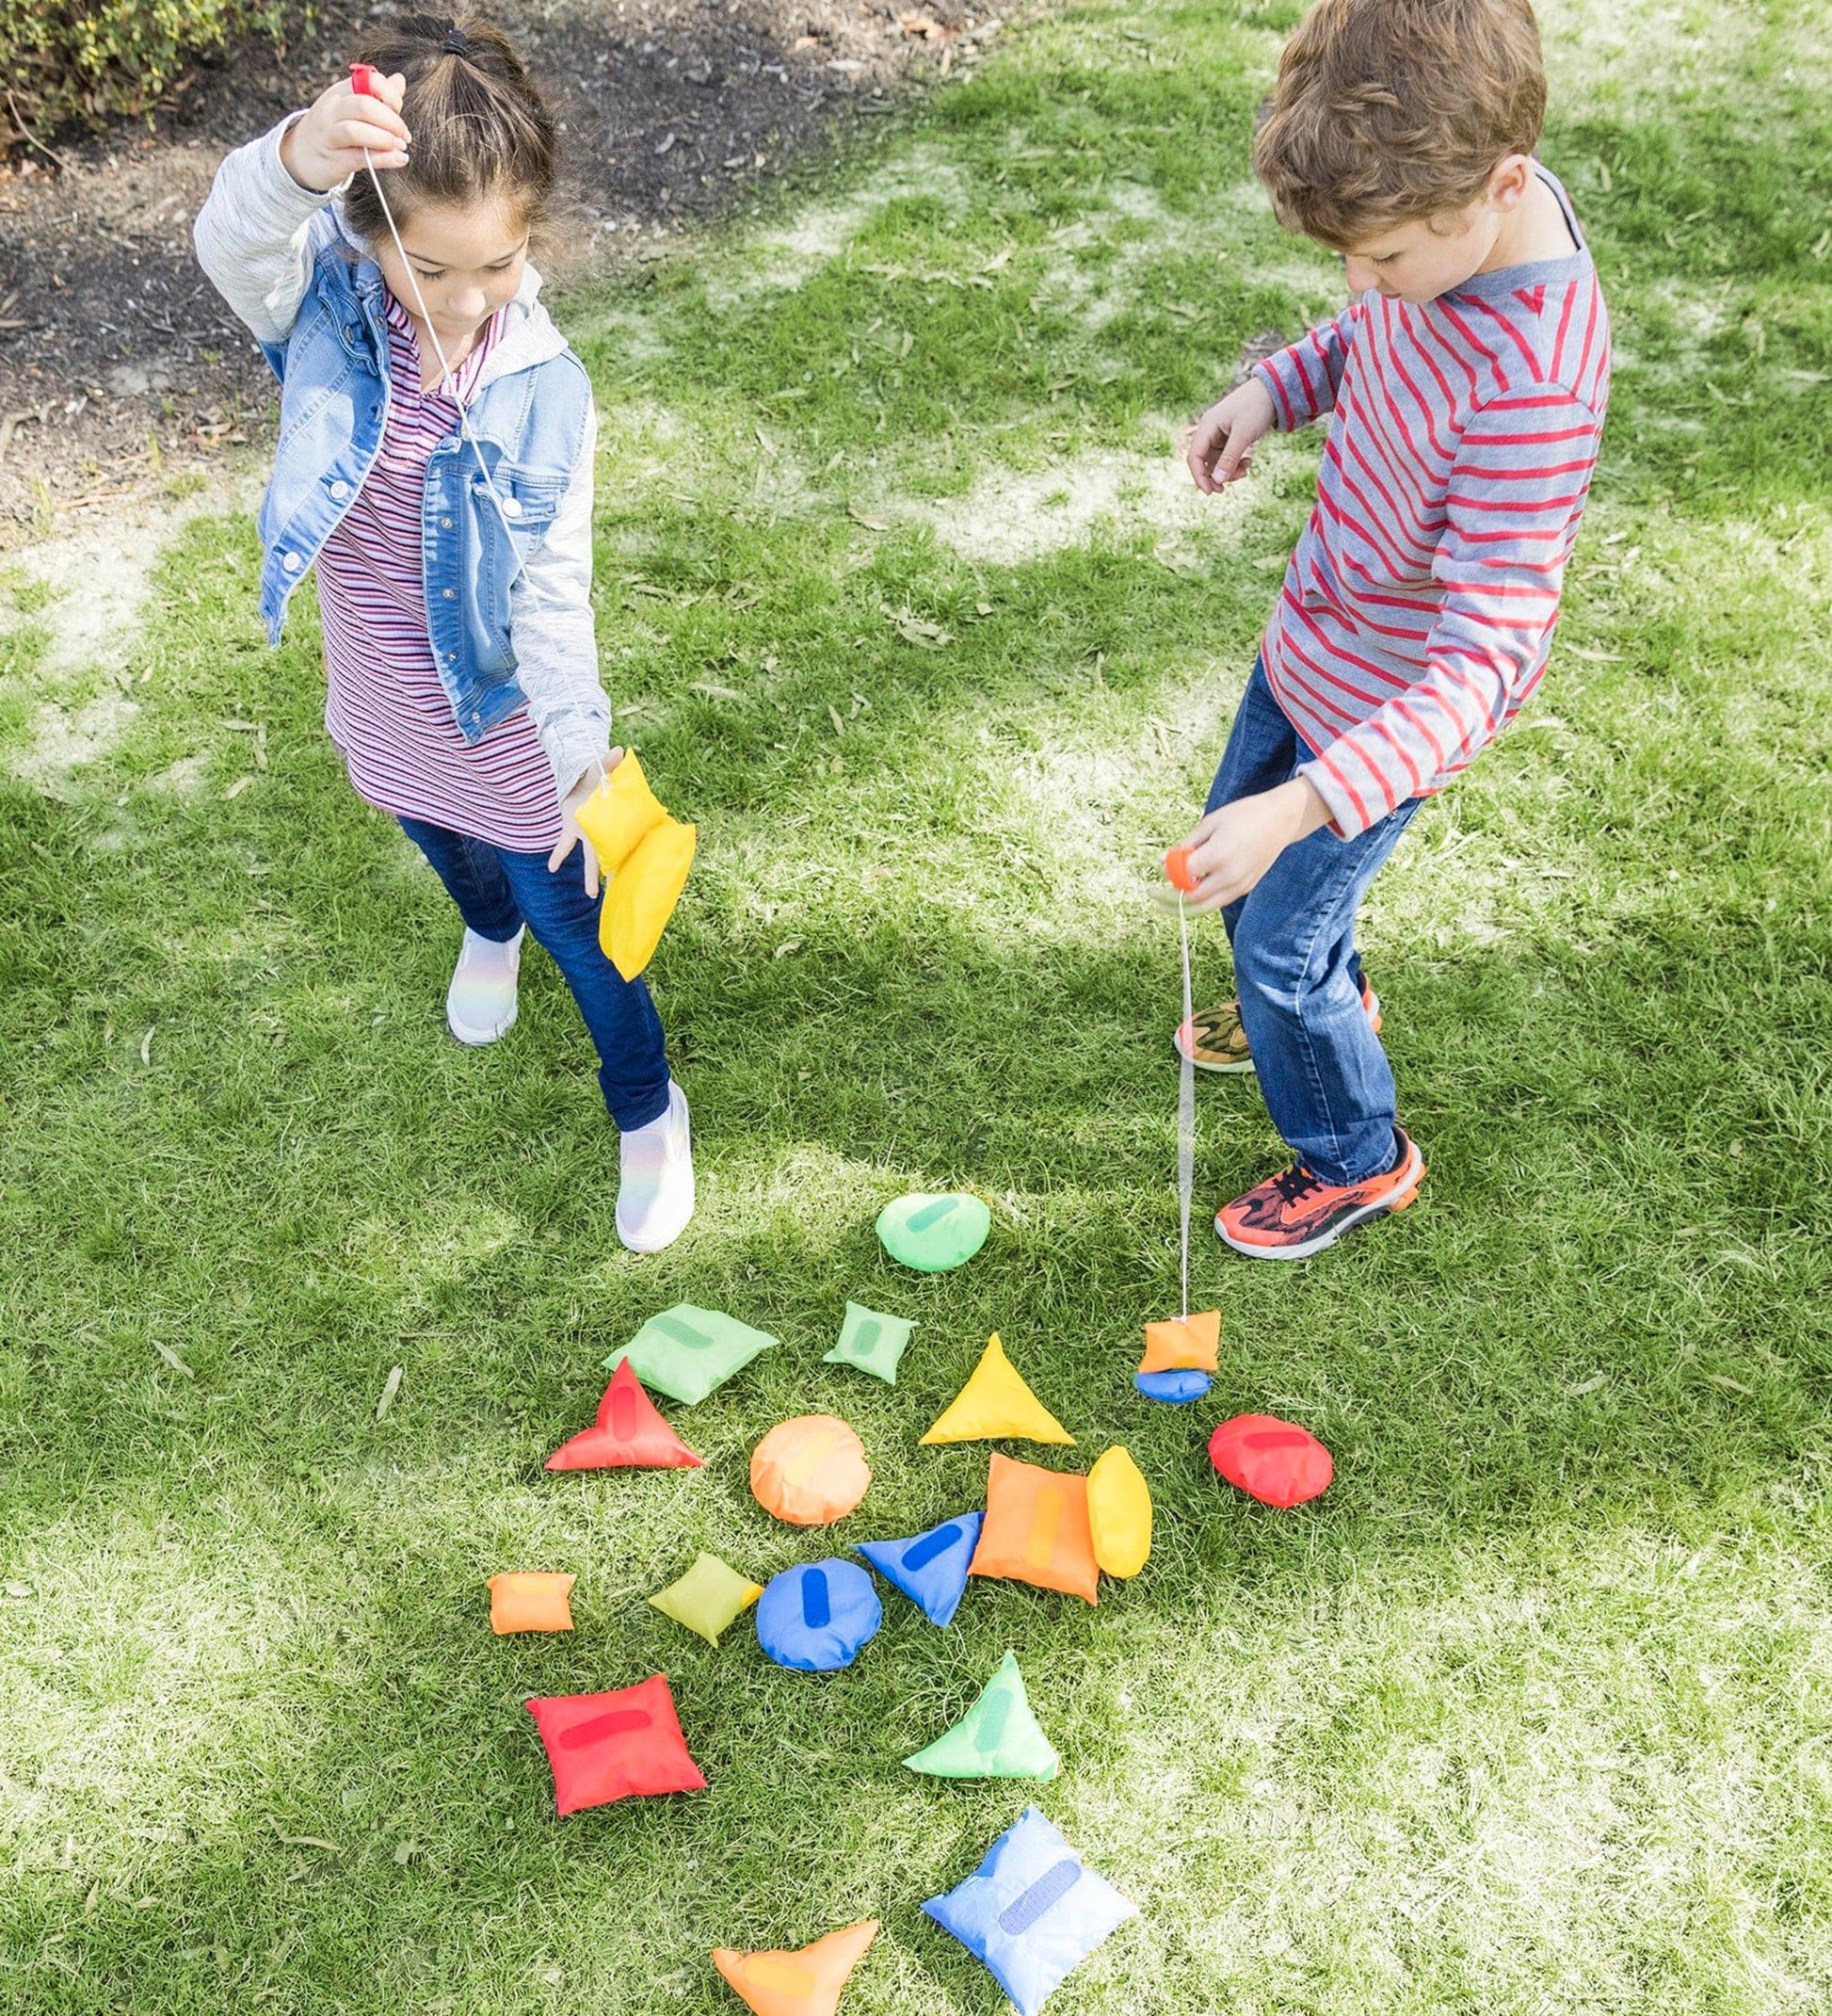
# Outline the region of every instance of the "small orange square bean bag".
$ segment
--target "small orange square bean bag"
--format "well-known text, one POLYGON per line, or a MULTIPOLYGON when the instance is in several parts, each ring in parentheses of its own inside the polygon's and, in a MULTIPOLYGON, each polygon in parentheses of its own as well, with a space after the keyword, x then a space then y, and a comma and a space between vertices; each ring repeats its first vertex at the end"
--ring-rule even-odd
POLYGON ((1275 1417, 1245 1413, 1220 1424, 1210 1440, 1209 1454, 1215 1468, 1225 1478, 1262 1502, 1287 1509, 1320 1496, 1333 1479, 1333 1461, 1327 1449, 1302 1427, 1275 1417))
POLYGON ((980 1539, 970 1566, 970 1574, 1020 1580, 1080 1596, 1091 1605, 1097 1603, 1099 1571, 1093 1548, 1085 1476, 1051 1471, 994 1453, 990 1460, 987 1508, 980 1539))
POLYGON ((705 1789, 707 1782, 688 1753, 666 1676, 658 1674, 632 1687, 590 1695, 530 1699, 524 1703, 536 1721, 553 1770, 558 1813, 565 1814, 625 1798, 705 1789))
POLYGON ((577 1578, 570 1574, 543 1572, 506 1572, 489 1578, 491 1628, 498 1635, 529 1632, 570 1632, 574 1628, 568 1596, 577 1578))
POLYGON ((1146 1343, 1144 1355, 1137 1369, 1141 1375, 1176 1370, 1197 1370, 1214 1374, 1217 1369, 1220 1319, 1219 1311, 1193 1312, 1185 1318, 1149 1323, 1145 1326, 1146 1343))
POLYGON ((832 1415, 812 1414, 785 1421, 768 1432, 754 1449, 750 1468, 750 1489, 760 1504, 780 1521, 801 1526, 824 1525, 844 1518, 860 1504, 873 1476, 858 1435, 845 1422, 832 1415))
POLYGON ((873 1919, 830 1933, 801 1949, 744 1953, 725 1948, 715 1949, 712 1957, 722 1976, 757 2016, 835 2016, 843 1989, 880 1927, 873 1919))

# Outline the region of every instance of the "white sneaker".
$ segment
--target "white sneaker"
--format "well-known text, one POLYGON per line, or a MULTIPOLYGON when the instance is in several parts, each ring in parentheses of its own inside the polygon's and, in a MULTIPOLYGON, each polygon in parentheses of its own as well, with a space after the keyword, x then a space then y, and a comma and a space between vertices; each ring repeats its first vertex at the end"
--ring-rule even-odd
POLYGON ((692 1162, 688 1104, 681 1088, 670 1079, 668 1109, 650 1124, 620 1134, 620 1180, 615 1217, 618 1237, 628 1250, 643 1253, 659 1251, 672 1244, 690 1222, 696 1204, 696 1185, 692 1162))
POLYGON ((525 927, 506 943, 487 940, 467 927, 458 963, 447 992, 446 1008, 448 1026, 453 1036, 463 1044, 479 1047, 495 1041, 514 1024, 518 1011, 517 996, 520 955, 525 927))

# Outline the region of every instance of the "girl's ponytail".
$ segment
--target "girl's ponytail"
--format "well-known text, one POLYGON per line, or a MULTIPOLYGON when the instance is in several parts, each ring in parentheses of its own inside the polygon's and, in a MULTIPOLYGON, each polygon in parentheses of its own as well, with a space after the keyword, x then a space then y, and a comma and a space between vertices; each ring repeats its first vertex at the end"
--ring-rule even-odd
MULTIPOLYGON (((506 35, 479 15, 452 19, 416 13, 404 17, 368 40, 360 59, 386 74, 402 74, 407 81, 402 114, 411 135, 410 166, 388 171, 388 196, 398 223, 422 207, 465 208, 486 201, 506 201, 531 228, 541 221, 556 183, 558 150, 554 116, 506 35)), ((386 235, 387 223, 372 179, 360 175, 348 185, 344 207, 350 225, 372 243, 386 235)))

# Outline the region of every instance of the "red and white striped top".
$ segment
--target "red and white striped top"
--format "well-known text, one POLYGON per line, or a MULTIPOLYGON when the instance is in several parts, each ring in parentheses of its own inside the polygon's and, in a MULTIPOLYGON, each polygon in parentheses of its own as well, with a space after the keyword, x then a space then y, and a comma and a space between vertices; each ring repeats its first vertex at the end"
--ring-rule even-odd
MULTIPOLYGON (((468 747, 438 674, 428 633, 423 572, 422 510, 426 466, 434 448, 458 429, 458 406, 441 390, 422 392, 420 354, 412 321, 392 294, 386 299, 391 379, 389 411, 378 456, 353 505, 319 552, 317 574, 328 675, 326 724, 360 796, 385 812, 428 822, 516 851, 551 851, 561 831, 554 774, 525 707, 468 747)), ((498 315, 454 375, 458 395, 467 399, 501 329, 498 315)))
POLYGON ((1291 561, 1262 647, 1273 692, 1317 760, 1303 766, 1345 838, 1367 829, 1406 798, 1441 789, 1512 718, 1538 684, 1551 648, 1562 587, 1599 444, 1609 391, 1609 326, 1596 271, 1563 188, 1540 169, 1565 212, 1576 250, 1568 256, 1482 274, 1422 306, 1371 294, 1257 369, 1287 430, 1332 411, 1314 511, 1291 561))

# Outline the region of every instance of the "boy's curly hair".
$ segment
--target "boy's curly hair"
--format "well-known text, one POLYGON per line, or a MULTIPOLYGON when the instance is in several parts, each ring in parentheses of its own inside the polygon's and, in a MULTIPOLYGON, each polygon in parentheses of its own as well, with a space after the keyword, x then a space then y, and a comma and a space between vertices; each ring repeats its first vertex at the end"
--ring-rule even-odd
MULTIPOLYGON (((387 172, 387 194, 398 223, 427 206, 466 207, 479 202, 506 199, 531 228, 543 221, 559 169, 554 118, 508 39, 488 20, 473 14, 457 18, 419 14, 404 16, 370 39, 360 56, 386 75, 401 73, 406 81, 402 115, 411 135, 409 166, 387 172)), ((373 243, 387 236, 386 219, 372 179, 363 173, 352 179, 344 200, 346 216, 354 229, 373 243)))
POLYGON ((1537 23, 1530 0, 1319 0, 1288 41, 1254 143, 1254 167, 1281 224, 1338 250, 1348 250, 1395 224, 1464 209, 1480 196, 1499 160, 1510 153, 1532 153, 1542 131, 1547 91, 1537 23))

